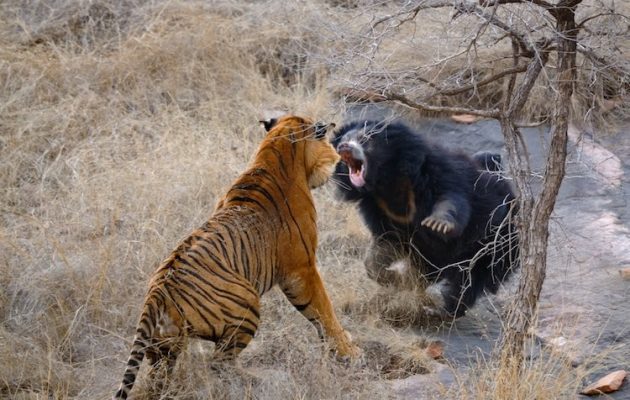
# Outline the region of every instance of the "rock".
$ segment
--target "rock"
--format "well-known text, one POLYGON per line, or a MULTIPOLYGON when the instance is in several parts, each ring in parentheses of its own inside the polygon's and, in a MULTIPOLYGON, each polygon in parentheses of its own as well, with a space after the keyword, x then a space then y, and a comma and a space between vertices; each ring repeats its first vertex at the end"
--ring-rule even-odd
POLYGON ((601 101, 601 105, 602 109, 604 112, 608 112, 623 104, 623 99, 619 96, 615 96, 615 97, 608 99, 602 99, 601 101))
POLYGON ((425 350, 426 353, 430 358, 435 359, 442 359, 444 355, 444 343, 441 341, 431 341, 427 346, 425 350))
POLYGON ((391 388, 394 398, 413 399, 421 400, 428 399, 434 399, 438 397, 451 387, 456 384, 456 377, 454 372, 447 366, 436 363, 433 372, 428 374, 414 375, 404 379, 398 379, 390 381, 391 388))
POLYGON ((460 123, 470 124, 478 121, 482 118, 477 116, 469 114, 456 114, 449 117, 454 121, 460 123))
POLYGON ((549 344, 552 346, 557 348, 565 346, 568 342, 569 341, 565 338, 561 336, 557 337, 556 337, 549 340, 549 344))
POLYGON ((630 267, 626 267, 619 270, 619 272, 622 278, 626 280, 630 280, 630 267))
POLYGON ((607 375, 596 382, 586 387, 581 393, 587 395, 596 395, 606 393, 610 393, 618 390, 621 386, 625 377, 627 376, 628 372, 624 370, 618 370, 607 375))

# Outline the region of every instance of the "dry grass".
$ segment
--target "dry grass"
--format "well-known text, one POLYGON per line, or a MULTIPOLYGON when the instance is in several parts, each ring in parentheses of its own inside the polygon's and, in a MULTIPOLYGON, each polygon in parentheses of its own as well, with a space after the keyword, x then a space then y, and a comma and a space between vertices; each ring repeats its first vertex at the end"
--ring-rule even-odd
MULTIPOLYGON (((146 284, 154 267, 190 230, 203 222, 230 182, 242 170, 263 134, 256 120, 274 113, 293 112, 333 119, 324 85, 326 77, 316 66, 306 71, 299 63, 306 46, 320 45, 306 27, 321 16, 302 8, 224 3, 209 8, 200 3, 142 2, 133 6, 113 1, 88 2, 58 2, 49 9, 44 1, 26 9, 17 2, 3 4, 4 27, 0 73, 2 180, 0 245, 2 250, 0 304, 2 319, 0 354, 3 367, 0 373, 0 396, 35 398, 49 394, 55 397, 107 398, 119 381, 146 284), (289 24, 282 24, 282 15, 290 17, 289 24)), ((319 398, 358 397, 379 389, 379 370, 342 366, 330 360, 312 328, 278 292, 264 297, 263 321, 256 339, 241 359, 242 368, 220 377, 207 368, 211 345, 194 343, 179 364, 175 386, 180 398, 319 398)), ((322 270, 336 300, 342 291, 361 290, 355 276, 361 274, 354 249, 332 249, 332 242, 347 235, 344 223, 348 211, 333 201, 329 188, 318 193, 324 243, 328 242, 329 254, 321 254, 322 270)), ((365 247, 365 232, 352 245, 365 247)), ((345 319, 344 324, 356 332, 360 327, 345 319)))
POLYGON ((579 349, 574 346, 569 346, 560 351, 555 347, 548 345, 542 347, 536 338, 532 338, 526 342, 527 357, 520 370, 516 370, 505 366, 510 365, 509 361, 499 360, 499 356, 488 358, 478 356, 472 369, 458 379, 458 385, 445 392, 445 398, 450 398, 464 400, 482 399, 487 400, 497 400, 512 399, 519 400, 542 399, 575 399, 580 398, 577 394, 585 387, 584 382, 595 374, 604 375, 607 371, 602 367, 605 357, 609 356, 608 351, 601 353, 592 352, 589 358, 576 366, 576 362, 569 354, 585 351, 583 347, 579 349))
MULTIPOLYGON (((321 27, 352 28, 352 9, 332 8, 321 4, 213 2, 209 3, 154 0, 30 1, 7 0, 0 7, 0 255, 0 397, 25 399, 52 398, 108 398, 119 382, 148 279, 157 263, 192 229, 202 223, 230 182, 244 167, 263 134, 256 120, 276 113, 297 112, 329 120, 339 119, 343 108, 330 97, 328 88, 336 83, 327 71, 335 65, 322 62, 336 49, 321 27)), ((177 398, 384 398, 391 396, 386 378, 431 370, 431 362, 421 352, 424 342, 411 332, 394 330, 380 318, 379 307, 358 313, 341 313, 341 303, 369 304, 377 287, 366 278, 360 263, 368 238, 353 210, 334 201, 331 186, 316 192, 321 236, 320 263, 323 276, 343 323, 369 350, 367 368, 340 365, 330 359, 311 326, 275 291, 264 297, 262 323, 254 343, 242 354, 240 366, 219 374, 208 369, 212 345, 194 342, 178 364, 173 388, 177 398)), ((398 311, 402 300, 385 298, 398 311)), ((142 399, 142 376, 137 392, 142 399)))

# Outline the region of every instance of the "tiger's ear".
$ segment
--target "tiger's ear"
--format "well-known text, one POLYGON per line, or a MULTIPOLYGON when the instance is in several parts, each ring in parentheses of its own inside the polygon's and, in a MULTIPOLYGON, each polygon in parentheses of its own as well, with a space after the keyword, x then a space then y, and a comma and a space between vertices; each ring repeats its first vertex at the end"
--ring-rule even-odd
POLYGON ((266 131, 267 132, 268 132, 276 125, 277 121, 277 119, 275 118, 271 118, 267 120, 260 120, 259 123, 261 123, 266 131))
POLYGON ((327 131, 335 127, 335 123, 331 123, 327 124, 322 122, 317 122, 314 127, 315 127, 315 138, 318 139, 323 139, 326 135, 327 131))

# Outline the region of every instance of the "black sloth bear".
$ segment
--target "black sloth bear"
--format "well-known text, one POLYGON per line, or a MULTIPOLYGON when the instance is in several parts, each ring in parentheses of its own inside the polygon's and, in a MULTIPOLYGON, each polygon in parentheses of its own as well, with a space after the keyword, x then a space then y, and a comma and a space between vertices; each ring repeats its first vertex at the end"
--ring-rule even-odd
POLYGON ((332 140, 342 160, 336 167, 334 178, 342 199, 358 203, 359 210, 374 240, 365 264, 369 277, 384 285, 399 284, 410 277, 434 284, 427 289, 437 307, 431 312, 457 317, 462 316, 486 290, 494 294, 518 263, 518 236, 512 218, 515 211, 514 202, 515 195, 509 183, 500 176, 500 155, 487 152, 478 153, 473 156, 451 151, 430 142, 403 124, 368 120, 348 123, 337 130, 332 140))

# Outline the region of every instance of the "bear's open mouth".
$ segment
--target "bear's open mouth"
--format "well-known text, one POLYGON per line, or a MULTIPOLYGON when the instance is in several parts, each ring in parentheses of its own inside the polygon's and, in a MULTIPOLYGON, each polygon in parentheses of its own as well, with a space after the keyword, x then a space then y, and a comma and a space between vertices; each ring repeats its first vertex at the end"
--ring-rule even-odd
POLYGON ((365 185, 365 179, 364 175, 365 171, 365 160, 356 158, 353 155, 353 149, 348 146, 342 146, 338 151, 341 158, 344 163, 348 166, 349 172, 349 178, 352 184, 356 187, 361 187, 365 185))

